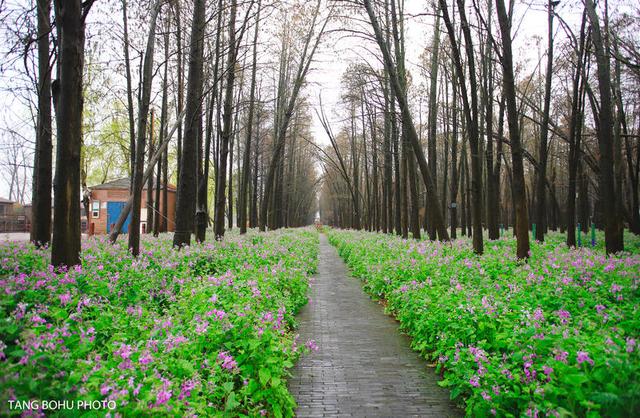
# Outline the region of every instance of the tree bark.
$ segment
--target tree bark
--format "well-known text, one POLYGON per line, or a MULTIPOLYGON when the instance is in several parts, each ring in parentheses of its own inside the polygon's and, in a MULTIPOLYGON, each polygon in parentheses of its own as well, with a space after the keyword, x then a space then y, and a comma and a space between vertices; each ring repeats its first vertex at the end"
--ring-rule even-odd
POLYGON ((240 184, 238 205, 240 234, 246 233, 247 229, 247 194, 250 172, 250 160, 252 147, 253 121, 254 115, 257 66, 257 45, 259 30, 261 7, 261 0, 258 0, 253 42, 253 52, 251 76, 249 106, 247 120, 247 128, 244 153, 243 157, 242 176, 240 184))
POLYGON ((216 239, 220 239, 224 236, 225 230, 225 193, 227 177, 227 165, 229 149, 229 143, 232 138, 233 106, 233 91, 236 73, 235 69, 237 53, 235 30, 236 22, 237 4, 237 0, 231 0, 230 20, 229 27, 228 52, 226 70, 227 71, 226 78, 225 95, 223 107, 223 128, 220 147, 220 159, 218 169, 216 185, 216 199, 214 211, 214 234, 216 239))
POLYGON ((540 128, 539 161, 537 174, 536 191, 536 217, 537 226, 535 239, 540 242, 544 242, 544 235, 546 231, 546 190, 545 185, 546 181, 547 161, 548 150, 547 146, 550 106, 553 63, 553 26, 554 8, 552 0, 548 0, 547 10, 548 16, 548 35, 547 64, 545 80, 544 107, 542 117, 542 122, 540 128))
POLYGON ((134 175, 136 149, 135 123, 133 97, 131 66, 129 48, 130 44, 128 31, 127 0, 122 0, 123 28, 123 45, 125 64, 125 72, 127 87, 127 109, 129 126, 130 144, 129 153, 130 151, 130 175, 132 179, 134 175))
POLYGON ((155 42, 156 27, 157 19, 161 6, 161 0, 156 0, 154 4, 152 13, 144 58, 144 62, 141 80, 142 86, 141 96, 139 104, 136 149, 136 157, 134 173, 132 180, 132 189, 133 199, 131 211, 131 218, 128 245, 129 250, 135 258, 139 253, 140 229, 140 217, 141 201, 143 186, 143 179, 145 147, 147 123, 151 96, 155 42))
POLYGON ((194 224, 195 206, 197 195, 197 185, 196 181, 197 167, 197 149, 199 125, 199 111, 201 106, 203 83, 203 58, 205 23, 205 0, 195 0, 194 5, 190 46, 187 97, 185 112, 185 131, 183 140, 177 191, 175 232, 173 240, 174 247, 181 247, 190 245, 192 231, 194 224))
POLYGON ((614 178, 613 155, 613 110, 611 96, 611 75, 608 55, 605 50, 603 37, 600 30, 599 21, 593 0, 584 0, 591 26, 591 36, 596 58, 598 80, 600 96, 600 103, 599 122, 597 131, 600 156, 599 165, 600 169, 599 188, 599 194, 602 204, 605 226, 605 244, 607 255, 624 250, 622 217, 617 208, 614 178))
POLYGON ((514 230, 517 236, 517 259, 527 259, 529 255, 529 228, 524 177, 523 154, 520 138, 520 131, 518 121, 518 115, 512 57, 510 20, 507 14, 503 0, 496 0, 496 6, 502 41, 503 88, 506 99, 507 117, 511 147, 513 174, 513 201, 516 217, 514 230))
POLYGON ((80 263, 81 238, 80 219, 80 162, 81 154, 83 97, 82 93, 84 57, 85 26, 83 8, 80 0, 55 0, 54 4, 59 47, 58 66, 58 79, 52 84, 57 126, 57 140, 54 205, 54 215, 51 264, 56 267, 70 267, 80 263))
POLYGON ((32 212, 31 241, 38 247, 48 246, 51 240, 51 202, 52 172, 52 123, 51 90, 50 41, 51 24, 50 20, 51 10, 51 0, 38 0, 37 5, 38 33, 38 106, 36 136, 36 147, 34 157, 32 197, 32 212))

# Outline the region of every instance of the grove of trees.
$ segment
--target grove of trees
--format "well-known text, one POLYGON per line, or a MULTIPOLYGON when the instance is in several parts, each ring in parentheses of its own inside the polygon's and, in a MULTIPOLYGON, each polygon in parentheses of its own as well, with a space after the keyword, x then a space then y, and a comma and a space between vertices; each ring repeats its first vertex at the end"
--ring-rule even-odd
POLYGON ((329 225, 447 241, 461 235, 471 236, 475 253, 483 254, 485 239, 499 239, 502 228, 514 228, 518 259, 529 257, 530 236, 542 242, 550 229, 567 233, 567 245, 576 246, 576 225, 604 229, 607 253, 624 250, 623 228, 640 234, 640 147, 638 10, 590 0, 565 2, 548 0, 525 5, 499 0, 441 0, 424 2, 420 16, 408 14, 405 0, 308 1, 240 0, 31 0, 24 3, 0 2, 1 25, 8 62, 1 68, 7 83, 2 94, 16 96, 28 112, 24 129, 4 129, 3 140, 12 157, 2 164, 11 177, 11 192, 26 196, 26 167, 32 174, 32 241, 39 246, 52 245, 52 265, 71 266, 80 262, 80 204, 89 185, 117 177, 130 177, 131 195, 109 238, 115 242, 129 213, 132 221, 127 246, 135 256, 140 250, 141 193, 147 184, 148 233, 159 234, 166 225, 167 209, 160 213, 161 183, 177 184, 176 227, 172 243, 178 248, 206 240, 208 231, 220 240, 230 228, 266 230, 312 224, 318 213, 329 225), (359 40, 342 77, 340 103, 327 110, 309 80, 324 41, 337 35, 359 40), (532 7, 546 12, 546 42, 539 38, 539 62, 526 64, 514 50, 520 25, 532 7), (407 42, 408 26, 420 21, 428 35, 419 45, 407 42), (313 138, 318 121, 324 138, 313 138), (410 61, 418 49, 420 63, 410 61), (32 132, 33 141, 21 140, 32 132))

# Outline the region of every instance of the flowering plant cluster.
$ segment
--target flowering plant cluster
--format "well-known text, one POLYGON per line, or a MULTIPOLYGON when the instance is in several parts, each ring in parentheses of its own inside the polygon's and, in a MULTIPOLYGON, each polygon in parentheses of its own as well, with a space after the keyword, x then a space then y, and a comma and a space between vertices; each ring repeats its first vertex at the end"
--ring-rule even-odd
POLYGON ((483 257, 474 255, 469 240, 462 239, 449 243, 408 241, 394 236, 352 231, 330 231, 330 242, 336 246, 355 276, 363 280, 365 289, 375 298, 386 298, 388 310, 400 321, 402 329, 412 337, 413 348, 435 363, 443 378, 440 384, 451 389, 451 397, 466 404, 466 413, 470 416, 640 416, 640 241, 630 236, 624 238, 632 252, 607 258, 601 248, 567 249, 560 234, 550 234, 544 244, 533 244, 530 260, 526 263, 515 260, 515 240, 510 237, 487 243, 483 257))
MULTIPOLYGON (((7 410, 8 400, 51 399, 115 400, 116 410, 102 412, 111 416, 168 415, 176 416, 249 415, 291 416, 296 403, 287 389, 285 379, 301 352, 308 350, 293 333, 294 315, 307 301, 308 276, 317 268, 318 235, 310 228, 241 236, 231 234, 221 242, 207 242, 176 251, 169 235, 143 240, 143 250, 138 258, 133 258, 127 251, 124 243, 112 246, 103 238, 91 238, 83 243, 82 264, 59 272, 48 265, 49 250, 34 250, 30 244, 0 244, 0 416, 17 412, 7 410)), ((58 411, 76 416, 78 411, 58 411)))

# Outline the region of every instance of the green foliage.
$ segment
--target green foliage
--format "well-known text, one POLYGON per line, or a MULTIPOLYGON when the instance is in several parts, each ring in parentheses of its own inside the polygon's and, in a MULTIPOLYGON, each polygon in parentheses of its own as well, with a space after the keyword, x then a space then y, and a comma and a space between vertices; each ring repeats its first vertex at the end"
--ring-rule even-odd
MULTIPOLYGON (((284 383, 305 345, 299 345, 292 331, 295 324, 294 314, 307 302, 308 277, 317 267, 318 236, 311 228, 241 236, 231 234, 224 242, 208 242, 177 251, 172 248, 170 235, 145 239, 139 259, 132 258, 123 245, 111 246, 104 238, 92 238, 83 244, 82 265, 65 272, 55 272, 48 264, 48 250, 38 251, 25 244, 0 245, 2 295, 0 299, 0 388, 0 414, 20 414, 8 409, 8 399, 29 400, 114 400, 117 404, 116 412, 124 416, 254 416, 258 415, 291 416, 296 403, 284 383)), ((55 412, 60 416, 79 416, 81 410, 55 412)), ((97 411, 86 411, 86 416, 94 416, 97 411)))
POLYGON ((627 247, 634 252, 607 258, 601 248, 570 250, 562 244, 562 235, 551 235, 544 244, 534 243, 530 261, 526 264, 515 260, 515 240, 509 238, 488 242, 484 256, 474 256, 469 240, 458 240, 450 244, 410 241, 391 236, 353 231, 330 231, 330 242, 336 246, 355 276, 363 280, 366 291, 376 298, 386 298, 388 310, 400 321, 402 329, 413 338, 412 347, 428 359, 438 361, 437 370, 443 377, 440 385, 451 389, 451 398, 465 403, 468 416, 615 416, 640 416, 640 258, 638 251, 639 240, 627 236, 627 247))

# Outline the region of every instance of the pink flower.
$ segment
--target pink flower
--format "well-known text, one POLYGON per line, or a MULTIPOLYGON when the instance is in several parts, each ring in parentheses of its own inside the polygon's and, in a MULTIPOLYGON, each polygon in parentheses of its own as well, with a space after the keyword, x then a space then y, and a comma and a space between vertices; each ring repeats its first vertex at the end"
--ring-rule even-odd
POLYGON ((70 292, 67 291, 67 293, 59 295, 60 302, 63 306, 68 304, 71 300, 71 296, 70 292))
POLYGON ((587 362, 591 365, 593 366, 594 365, 594 361, 591 359, 590 358, 587 352, 582 351, 578 351, 577 354, 577 363, 580 364, 587 362))
POLYGON ((567 358, 568 356, 568 352, 564 351, 562 351, 555 355, 555 360, 560 361, 566 363, 567 358))
POLYGON ((221 363, 221 367, 228 370, 232 370, 236 368, 237 367, 237 363, 229 353, 225 351, 221 351, 218 355, 218 359, 221 363))
POLYGON ((157 393, 155 406, 159 406, 164 404, 168 402, 172 396, 172 391, 168 391, 164 388, 157 393))
POLYGON ((208 327, 209 323, 207 321, 204 321, 200 322, 196 325, 195 332, 198 334, 203 334, 207 332, 208 327))
POLYGON ((191 395, 191 391, 195 388, 196 384, 193 380, 187 380, 182 384, 181 388, 181 392, 179 395, 178 400, 182 400, 190 396, 191 395))
POLYGON ((139 359, 139 362, 144 365, 150 364, 153 360, 153 358, 148 350, 145 350, 142 354, 139 359))
POLYGON ((304 344, 306 345, 304 346, 313 351, 318 351, 318 349, 319 349, 314 340, 309 340, 304 344))
POLYGON ((120 348, 113 353, 117 356, 119 356, 124 360, 129 359, 132 353, 134 352, 131 346, 126 344, 122 343, 120 348))

